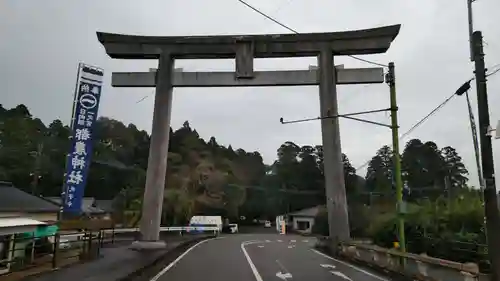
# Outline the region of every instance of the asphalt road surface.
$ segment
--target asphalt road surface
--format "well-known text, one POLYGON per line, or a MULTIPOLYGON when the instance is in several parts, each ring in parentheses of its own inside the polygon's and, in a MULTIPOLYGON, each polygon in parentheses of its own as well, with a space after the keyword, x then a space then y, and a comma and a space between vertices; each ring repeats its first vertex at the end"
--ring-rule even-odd
POLYGON ((329 257, 313 249, 316 239, 299 236, 272 234, 240 234, 238 235, 229 235, 200 242, 181 255, 173 262, 156 275, 151 281, 274 281, 320 281, 324 280, 335 281, 388 281, 388 279, 347 263, 329 257))

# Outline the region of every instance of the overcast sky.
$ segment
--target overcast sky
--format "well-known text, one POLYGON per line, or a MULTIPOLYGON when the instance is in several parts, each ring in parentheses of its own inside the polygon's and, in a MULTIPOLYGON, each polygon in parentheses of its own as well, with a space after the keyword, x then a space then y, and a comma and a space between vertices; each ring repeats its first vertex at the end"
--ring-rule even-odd
MULTIPOLYGON (((77 66, 81 62, 105 68, 106 83, 99 114, 134 124, 150 133, 153 105, 152 89, 115 89, 110 86, 111 71, 145 71, 157 65, 155 61, 120 61, 110 59, 96 38, 95 31, 133 34, 170 36, 266 33, 289 33, 285 29, 261 16, 235 0, 171 0, 155 1, 109 0, 105 1, 1 0, 0 6, 0 83, 2 87, 0 103, 9 108, 21 103, 26 104, 34 116, 41 118, 46 124, 57 118, 69 123, 77 66), (138 103, 145 95, 149 97, 138 103)), ((393 24, 402 24, 401 32, 387 54, 364 56, 364 58, 384 63, 394 61, 396 65, 400 124, 402 133, 455 91, 459 86, 473 75, 469 59, 466 0, 350 0, 248 0, 248 2, 300 32, 327 32, 369 28, 393 24)), ((178 128, 186 119, 206 139, 215 135, 219 143, 251 151, 257 150, 262 154, 266 163, 272 163, 276 156, 276 150, 284 141, 292 141, 300 145, 321 143, 320 122, 280 125, 280 116, 286 120, 319 116, 319 100, 317 87, 290 87, 285 88, 180 89, 174 90, 173 127, 178 128)), ((455 147, 463 158, 471 175, 472 184, 477 185, 477 176, 465 98, 456 98, 408 137, 434 141, 441 147, 448 145, 455 147)), ((342 148, 356 168, 372 157, 378 148, 391 142, 390 129, 348 120, 341 120, 342 148)), ((475 28, 483 31, 487 66, 500 65, 500 2, 496 0, 477 0, 474 4, 475 28)), ((383 84, 364 86, 339 86, 339 111, 344 113, 389 107, 388 87, 383 84)), ((256 69, 305 69, 316 62, 314 58, 298 59, 257 60, 256 69)), ((213 61, 177 61, 176 66, 187 70, 234 70, 234 62, 226 60, 213 61)), ((490 77, 488 86, 492 124, 500 118, 500 74, 490 77)), ((338 57, 334 63, 352 67, 370 67, 370 65, 345 57, 338 57)), ((389 115, 383 113, 370 116, 374 121, 389 122, 389 115)), ((500 139, 494 143, 496 160, 500 161, 500 139)), ((364 176, 367 170, 363 169, 357 172, 364 176)), ((473 102, 476 110, 475 90, 473 102)), ((500 172, 498 161, 495 169, 500 172)))

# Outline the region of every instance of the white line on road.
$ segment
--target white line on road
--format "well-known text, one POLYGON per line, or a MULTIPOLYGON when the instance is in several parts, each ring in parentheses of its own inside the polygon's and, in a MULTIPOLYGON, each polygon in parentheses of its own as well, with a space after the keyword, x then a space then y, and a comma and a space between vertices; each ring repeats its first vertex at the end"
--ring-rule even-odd
POLYGON ((289 245, 288 248, 291 249, 295 247, 295 245, 289 245))
POLYGON ((294 243, 296 242, 296 240, 292 240, 289 242, 294 243))
POLYGON ((166 267, 162 270, 155 276, 151 279, 149 280, 152 281, 156 281, 164 274, 169 270, 178 262, 192 250, 198 246, 199 245, 209 241, 218 239, 222 239, 225 237, 215 237, 217 238, 212 238, 204 240, 201 241, 192 246, 183 253, 172 262, 166 267))
POLYGON ((307 243, 308 242, 310 241, 308 240, 303 240, 303 242, 307 243))
POLYGON ((277 240, 277 242, 284 242, 281 240, 277 240))
POLYGON ((329 264, 320 264, 321 267, 326 268, 330 268, 335 269, 336 267, 336 266, 329 264))
POLYGON ((276 274, 277 277, 285 281, 288 278, 293 278, 292 274, 289 272, 279 260, 276 260, 276 262, 282 270, 283 272, 280 271, 277 273, 276 274))
POLYGON ((346 275, 339 271, 330 271, 330 273, 331 273, 342 278, 346 280, 352 281, 352 279, 346 276, 346 275))
POLYGON ((286 273, 278 272, 277 274, 276 272, 276 277, 281 278, 279 279, 286 280, 287 278, 291 278, 293 277, 290 273, 286 273))
POLYGON ((252 261, 245 248, 245 245, 248 245, 254 243, 258 243, 256 242, 242 242, 240 246, 251 269, 253 273, 256 280, 259 281, 263 281, 263 280, 256 267, 252 261))
POLYGON ((340 260, 336 259, 325 254, 315 249, 311 249, 311 251, 315 252, 315 253, 324 257, 335 261, 349 267, 359 271, 365 274, 383 281, 388 281, 388 279, 383 278, 367 271, 358 267, 340 260))
POLYGON ((265 240, 266 243, 270 243, 272 241, 268 240, 265 240))
POLYGON ((290 273, 289 270, 287 270, 283 264, 278 260, 276 260, 276 262, 282 270, 286 273, 290 273))
POLYGON ((258 245, 259 248, 264 248, 264 246, 262 245, 258 245))

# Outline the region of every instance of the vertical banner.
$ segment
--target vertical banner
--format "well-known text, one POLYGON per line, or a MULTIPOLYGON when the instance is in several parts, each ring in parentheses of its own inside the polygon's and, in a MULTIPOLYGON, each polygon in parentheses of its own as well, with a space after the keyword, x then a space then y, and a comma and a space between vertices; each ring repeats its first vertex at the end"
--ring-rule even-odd
POLYGON ((77 213, 81 212, 81 206, 88 173, 90 167, 93 148, 93 143, 94 124, 97 118, 103 78, 103 70, 95 67, 90 66, 80 63, 73 105, 73 112, 71 122, 71 144, 67 158, 67 162, 64 185, 64 194, 63 211, 70 213, 77 213))

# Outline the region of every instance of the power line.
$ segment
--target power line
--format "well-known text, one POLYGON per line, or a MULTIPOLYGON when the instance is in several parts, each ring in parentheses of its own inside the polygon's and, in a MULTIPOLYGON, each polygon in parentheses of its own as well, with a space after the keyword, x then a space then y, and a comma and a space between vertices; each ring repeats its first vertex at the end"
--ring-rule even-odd
POLYGON ((261 11, 243 0, 237 0, 241 3, 259 14, 263 16, 269 20, 277 24, 290 31, 294 33, 299 34, 299 32, 286 25, 282 23, 270 16, 261 11))
MULTIPOLYGON (((409 129, 399 137, 400 140, 404 138, 409 135, 409 134, 420 126, 432 116, 435 114, 454 97, 456 96, 456 93, 452 93, 454 94, 450 96, 432 110, 426 115, 417 122, 409 129)), ((370 159, 356 169, 357 170, 361 169, 365 167, 370 163, 371 159, 370 159)), ((469 83, 472 79, 468 81, 469 83)))
MULTIPOLYGON (((269 20, 294 33, 296 34, 300 34, 298 31, 283 23, 274 18, 248 3, 244 0, 236 0, 257 13, 263 16, 269 20)), ((375 65, 383 67, 388 67, 388 65, 376 62, 361 58, 351 55, 347 55, 350 57, 357 60, 375 65)))
MULTIPOLYGON (((447 98, 430 112, 416 123, 408 130, 399 137, 400 140, 406 137, 413 131, 421 125, 428 119, 438 111, 445 105, 454 97, 455 97, 460 90, 460 89, 447 98)), ((485 76, 488 77, 494 75, 500 72, 500 64, 496 64, 491 67, 492 69, 497 68, 485 76)), ((370 163, 371 159, 370 159, 364 163, 357 168, 355 169, 357 170, 361 169, 365 167, 370 163)), ((465 82, 461 88, 472 81, 476 79, 473 76, 472 78, 465 82)))
POLYGON ((487 77, 497 74, 499 71, 500 73, 500 64, 496 64, 498 65, 494 65, 494 66, 490 68, 496 68, 498 69, 494 70, 488 74, 486 74, 486 78, 487 77))
POLYGON ((440 104, 436 107, 424 117, 419 121, 412 126, 412 127, 399 137, 401 139, 405 138, 407 136, 413 131, 417 128, 433 115, 438 111, 454 97, 455 97, 456 94, 454 92, 452 95, 447 98, 440 104))

